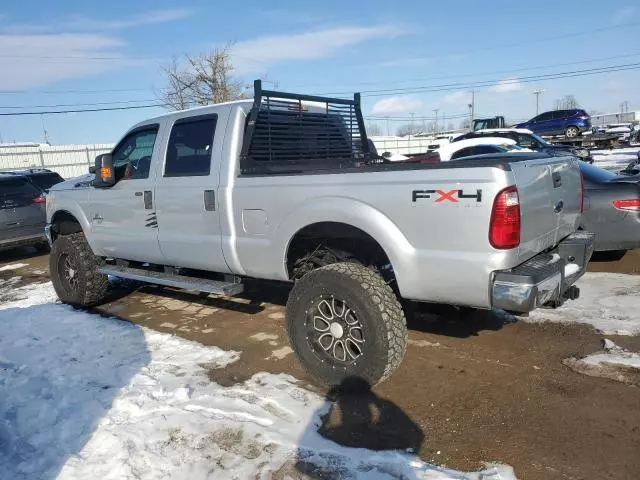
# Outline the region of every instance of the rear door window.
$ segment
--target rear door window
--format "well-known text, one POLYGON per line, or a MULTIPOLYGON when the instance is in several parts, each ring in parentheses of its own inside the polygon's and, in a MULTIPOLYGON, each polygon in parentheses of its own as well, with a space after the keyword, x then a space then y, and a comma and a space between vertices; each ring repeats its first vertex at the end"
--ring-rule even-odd
POLYGON ((167 150, 165 166, 164 177, 201 176, 206 176, 210 175, 213 143, 217 120, 217 115, 205 115, 176 121, 171 132, 167 150))
POLYGON ((27 206, 32 204, 34 199, 40 196, 42 193, 25 178, 12 178, 0 180, 0 209, 10 209, 27 206))

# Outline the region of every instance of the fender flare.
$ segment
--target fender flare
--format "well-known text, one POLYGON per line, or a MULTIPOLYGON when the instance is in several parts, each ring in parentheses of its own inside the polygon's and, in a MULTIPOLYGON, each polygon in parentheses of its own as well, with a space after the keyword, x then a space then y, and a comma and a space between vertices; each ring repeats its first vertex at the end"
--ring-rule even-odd
POLYGON ((316 198, 309 202, 301 205, 286 216, 275 230, 275 243, 280 250, 278 254, 281 261, 283 278, 288 278, 287 265, 287 256, 291 242, 297 233, 304 228, 317 223, 327 222, 340 223, 352 226, 366 233, 378 243, 389 259, 393 267, 399 284, 402 268, 408 258, 412 256, 415 250, 408 240, 395 223, 382 212, 363 202, 346 197, 332 197, 316 198))

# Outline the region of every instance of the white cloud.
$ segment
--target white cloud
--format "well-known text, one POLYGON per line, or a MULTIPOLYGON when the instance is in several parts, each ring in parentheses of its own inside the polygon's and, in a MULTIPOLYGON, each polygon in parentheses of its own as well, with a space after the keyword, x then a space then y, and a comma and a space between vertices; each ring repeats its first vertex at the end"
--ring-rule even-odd
POLYGON ((295 60, 310 60, 331 57, 343 48, 373 39, 399 35, 401 30, 389 25, 367 27, 359 26, 344 26, 312 31, 298 34, 266 36, 239 42, 232 46, 231 50, 236 74, 261 73, 273 65, 286 61, 295 60))
POLYGON ((385 115, 414 112, 422 108, 423 104, 420 100, 410 96, 394 96, 392 97, 383 99, 374 104, 371 113, 373 115, 385 115))
POLYGON ((508 78, 503 80, 498 81, 495 85, 488 87, 489 92, 502 93, 517 91, 522 89, 522 85, 517 77, 508 78))
POLYGON ((2 59, 2 75, 0 75, 0 90, 21 90, 49 84, 60 80, 91 75, 113 70, 133 63, 116 50, 124 44, 120 39, 100 34, 67 34, 29 35, 10 35, 0 34, 0 59, 2 59))
POLYGON ((457 91, 448 94, 444 96, 443 100, 447 103, 457 105, 468 105, 471 101, 471 94, 467 91, 457 91))
POLYGON ((615 11, 612 15, 612 21, 611 19, 613 25, 619 25, 625 23, 627 23, 632 20, 638 10, 637 6, 627 6, 619 9, 615 11))
POLYGON ((118 30, 175 21, 184 19, 192 15, 192 11, 185 9, 166 9, 146 12, 129 16, 124 16, 120 18, 112 20, 104 19, 96 19, 82 15, 74 15, 65 20, 55 21, 45 24, 18 24, 3 28, 3 31, 7 33, 22 34, 32 34, 39 33, 93 31, 118 30))
POLYGON ((426 65, 432 62, 432 59, 427 57, 410 57, 408 58, 401 58, 384 61, 379 62, 374 65, 377 67, 387 68, 392 67, 416 67, 426 65))

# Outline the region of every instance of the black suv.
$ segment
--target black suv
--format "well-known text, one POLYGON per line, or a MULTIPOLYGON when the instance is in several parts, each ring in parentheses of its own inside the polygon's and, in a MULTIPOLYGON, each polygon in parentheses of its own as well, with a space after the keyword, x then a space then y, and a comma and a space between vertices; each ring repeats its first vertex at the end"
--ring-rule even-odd
POLYGON ((588 149, 584 148, 578 148, 565 145, 558 145, 550 143, 534 133, 523 132, 521 129, 492 129, 490 130, 480 130, 467 133, 453 139, 452 142, 462 140, 475 138, 490 137, 508 138, 514 140, 518 146, 545 153, 555 156, 560 155, 573 155, 588 163, 593 163, 593 159, 588 149))
POLYGON ((47 169, 42 169, 34 168, 32 169, 18 170, 2 172, 0 174, 24 176, 33 184, 42 191, 47 192, 54 185, 65 180, 57 173, 47 169))
POLYGON ((22 246, 34 246, 39 251, 44 252, 48 251, 48 244, 44 232, 46 220, 45 204, 46 206, 45 193, 53 185, 64 180, 57 173, 46 170, 30 170, 6 172, 0 172, 0 249, 22 246))

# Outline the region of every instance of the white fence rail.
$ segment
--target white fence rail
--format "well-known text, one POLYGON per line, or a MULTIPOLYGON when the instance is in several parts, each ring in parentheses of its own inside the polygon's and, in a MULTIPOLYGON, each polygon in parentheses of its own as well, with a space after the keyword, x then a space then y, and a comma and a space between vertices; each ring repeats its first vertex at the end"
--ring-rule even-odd
POLYGON ((110 152, 113 146, 109 144, 71 145, 50 146, 45 144, 35 145, 0 145, 0 170, 11 170, 31 168, 46 168, 56 172, 65 178, 72 178, 87 173, 89 165, 93 165, 97 155, 110 152))

